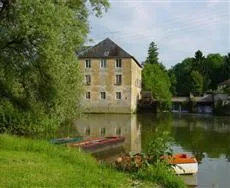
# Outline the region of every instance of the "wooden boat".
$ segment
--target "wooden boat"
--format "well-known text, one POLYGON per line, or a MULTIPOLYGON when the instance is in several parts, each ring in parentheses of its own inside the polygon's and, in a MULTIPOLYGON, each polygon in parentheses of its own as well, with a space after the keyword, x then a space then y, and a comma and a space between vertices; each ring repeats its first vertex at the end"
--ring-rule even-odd
POLYGON ((171 167, 175 170, 176 174, 180 175, 185 174, 196 174, 198 171, 198 163, 195 157, 191 157, 186 154, 174 154, 176 155, 168 156, 163 156, 162 159, 166 159, 167 162, 173 166, 171 167))
POLYGON ((69 138, 71 137, 59 138, 55 138, 50 140, 50 143, 55 144, 64 144, 74 142, 78 142, 82 140, 83 138, 79 136, 80 137, 69 138))
POLYGON ((94 152, 98 152, 102 151, 106 149, 110 149, 110 148, 119 146, 124 142, 125 138, 126 137, 120 136, 114 136, 112 137, 107 137, 97 138, 89 140, 78 142, 71 143, 67 143, 67 147, 80 148, 86 151, 94 152))

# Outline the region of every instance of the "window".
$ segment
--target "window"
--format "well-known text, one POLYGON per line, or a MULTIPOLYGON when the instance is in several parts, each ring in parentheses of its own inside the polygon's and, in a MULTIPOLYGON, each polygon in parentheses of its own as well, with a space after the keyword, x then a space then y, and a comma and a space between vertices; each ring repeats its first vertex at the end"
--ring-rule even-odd
POLYGON ((121 134, 121 128, 115 128, 115 134, 118 136, 122 135, 121 134))
POLYGON ((121 59, 116 59, 116 68, 121 68, 122 66, 121 59))
POLYGON ((102 68, 106 68, 106 59, 101 59, 101 62, 100 67, 102 68))
POLYGON ((116 83, 114 84, 118 85, 121 85, 122 81, 122 75, 116 75, 116 83))
POLYGON ((101 128, 100 132, 101 136, 105 136, 106 132, 106 128, 101 128))
POLYGON ((106 93, 105 92, 101 92, 101 99, 106 99, 106 93))
POLYGON ((121 98, 121 92, 116 92, 116 99, 120 100, 121 98))
POLYGON ((90 99, 91 95, 90 97, 90 92, 86 92, 86 99, 90 99))
POLYGON ((85 67, 87 68, 91 68, 91 61, 92 60, 88 59, 86 60, 85 61, 85 67))
POLYGON ((86 75, 85 78, 86 85, 90 85, 91 83, 91 75, 86 75))
POLYGON ((85 135, 88 136, 90 135, 90 128, 89 127, 85 129, 85 135))

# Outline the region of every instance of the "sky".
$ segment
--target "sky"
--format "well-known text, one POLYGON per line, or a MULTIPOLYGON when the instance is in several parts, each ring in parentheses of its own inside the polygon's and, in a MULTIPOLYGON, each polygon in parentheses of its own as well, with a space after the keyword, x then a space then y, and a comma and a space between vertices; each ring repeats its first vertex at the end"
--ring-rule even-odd
POLYGON ((104 13, 102 17, 98 18, 92 15, 89 17, 90 31, 88 38, 93 40, 93 42, 89 42, 88 45, 94 45, 108 37, 133 56, 140 62, 145 61, 148 51, 149 44, 153 41, 157 44, 160 62, 162 62, 168 69, 186 58, 194 56, 195 51, 200 50, 206 55, 210 53, 219 53, 225 56, 230 50, 230 0, 191 0, 193 1, 185 0, 114 0, 110 0, 110 7, 106 13, 104 13))

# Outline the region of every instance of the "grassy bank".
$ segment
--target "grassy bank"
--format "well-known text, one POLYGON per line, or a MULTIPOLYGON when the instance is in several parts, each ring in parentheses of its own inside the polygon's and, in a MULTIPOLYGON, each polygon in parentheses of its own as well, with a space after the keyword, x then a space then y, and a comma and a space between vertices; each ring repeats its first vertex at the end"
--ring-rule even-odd
POLYGON ((120 172, 111 167, 104 165, 98 163, 93 157, 88 154, 80 152, 76 150, 50 144, 46 141, 35 140, 16 137, 17 136, 0 135, 0 180, 1 184, 0 187, 24 187, 22 188, 31 187, 161 187, 156 184, 160 184, 164 187, 184 187, 183 182, 182 183, 174 176, 166 175, 170 172, 161 168, 148 168, 142 170, 136 174, 132 174, 120 172))
POLYGON ((1 187, 127 187, 130 183, 129 178, 122 173, 117 172, 113 169, 101 166, 89 155, 70 149, 54 146, 44 141, 36 141, 14 137, 6 135, 0 135, 0 175, 1 187))
POLYGON ((69 149, 61 146, 55 146, 50 144, 46 141, 40 141, 21 138, 14 136, 4 135, 0 135, 0 177, 1 187, 79 187, 131 187, 136 184, 140 187, 152 187, 155 185, 149 181, 141 182, 133 181, 129 175, 119 172, 114 169, 98 164, 96 160, 89 155, 73 149, 69 149))

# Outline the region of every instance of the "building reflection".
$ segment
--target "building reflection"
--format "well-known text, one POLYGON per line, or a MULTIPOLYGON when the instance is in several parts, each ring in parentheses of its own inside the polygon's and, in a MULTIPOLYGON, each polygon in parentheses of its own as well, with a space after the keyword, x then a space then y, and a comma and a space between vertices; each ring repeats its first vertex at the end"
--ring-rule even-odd
POLYGON ((125 141, 123 145, 122 145, 125 152, 141 152, 141 128, 140 124, 137 120, 137 116, 136 115, 128 114, 87 114, 89 115, 85 115, 79 119, 74 122, 74 125, 77 129, 80 135, 83 136, 84 140, 90 139, 91 138, 109 136, 125 136, 125 141))

